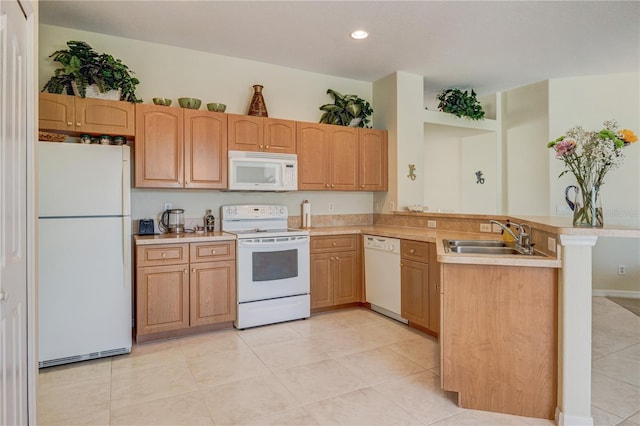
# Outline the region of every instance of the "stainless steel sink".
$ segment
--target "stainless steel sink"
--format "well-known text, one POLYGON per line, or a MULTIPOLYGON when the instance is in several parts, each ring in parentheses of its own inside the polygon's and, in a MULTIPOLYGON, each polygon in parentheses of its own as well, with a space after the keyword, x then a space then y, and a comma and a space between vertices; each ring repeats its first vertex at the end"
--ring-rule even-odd
POLYGON ((447 240, 443 240, 444 247, 446 252, 458 253, 475 254, 506 255, 524 255, 525 253, 514 246, 508 246, 505 242, 498 240, 447 240))
POLYGON ((514 247, 484 246, 454 246, 449 248, 450 252, 459 253, 486 254, 501 255, 518 254, 523 254, 514 247))
POLYGON ((506 245, 505 241, 493 240, 444 240, 445 246, 452 247, 460 246, 489 247, 505 247, 506 245))

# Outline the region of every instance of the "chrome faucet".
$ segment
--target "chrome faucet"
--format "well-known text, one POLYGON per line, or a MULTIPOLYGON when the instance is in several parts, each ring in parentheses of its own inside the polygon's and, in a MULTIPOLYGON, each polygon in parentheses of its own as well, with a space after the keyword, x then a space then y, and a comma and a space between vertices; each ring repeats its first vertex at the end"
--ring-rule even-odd
POLYGON ((535 252, 533 248, 535 244, 531 243, 531 229, 530 225, 526 224, 518 224, 511 222, 507 219, 507 223, 511 225, 517 229, 518 233, 517 235, 507 226, 498 221, 494 220, 490 220, 490 224, 494 224, 499 226, 502 230, 508 233, 516 242, 516 249, 520 251, 524 254, 531 255, 535 252), (525 227, 528 228, 528 234, 525 230, 525 227))

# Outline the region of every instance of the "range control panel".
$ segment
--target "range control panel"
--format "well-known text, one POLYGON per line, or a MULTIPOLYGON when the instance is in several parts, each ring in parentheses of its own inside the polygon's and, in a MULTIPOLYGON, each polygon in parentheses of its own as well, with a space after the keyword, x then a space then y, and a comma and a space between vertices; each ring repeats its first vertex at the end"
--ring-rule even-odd
POLYGON ((229 205, 221 207, 221 216, 222 220, 236 220, 259 219, 288 219, 288 210, 287 206, 281 205, 229 205))

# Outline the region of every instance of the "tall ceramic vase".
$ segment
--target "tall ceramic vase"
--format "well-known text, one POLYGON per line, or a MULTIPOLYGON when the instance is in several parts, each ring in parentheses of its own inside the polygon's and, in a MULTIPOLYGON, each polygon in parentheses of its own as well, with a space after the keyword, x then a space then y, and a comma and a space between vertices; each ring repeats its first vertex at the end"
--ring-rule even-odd
POLYGON ((268 117, 268 114, 265 102, 262 93, 263 85, 253 85, 254 92, 249 108, 248 115, 253 116, 264 117, 268 117))

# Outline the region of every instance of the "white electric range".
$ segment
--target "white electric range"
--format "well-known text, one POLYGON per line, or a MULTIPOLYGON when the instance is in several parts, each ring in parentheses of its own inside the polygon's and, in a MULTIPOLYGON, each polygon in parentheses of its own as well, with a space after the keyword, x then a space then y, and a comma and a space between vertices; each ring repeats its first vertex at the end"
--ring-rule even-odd
POLYGON ((278 205, 231 205, 221 207, 221 231, 237 234, 237 244, 236 266, 237 272, 237 318, 234 324, 238 329, 310 317, 309 231, 287 228, 288 218, 288 210, 286 206, 278 205))

